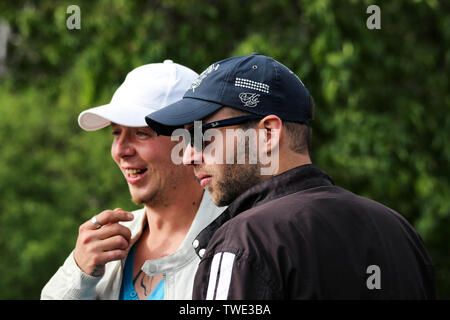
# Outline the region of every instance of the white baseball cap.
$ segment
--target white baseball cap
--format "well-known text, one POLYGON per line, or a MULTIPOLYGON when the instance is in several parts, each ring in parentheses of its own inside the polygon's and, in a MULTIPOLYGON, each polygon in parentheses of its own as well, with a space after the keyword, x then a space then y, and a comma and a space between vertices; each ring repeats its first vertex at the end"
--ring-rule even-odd
POLYGON ((147 126, 145 116, 177 101, 181 99, 191 84, 198 76, 196 72, 171 60, 166 60, 162 63, 154 63, 141 66, 129 72, 121 86, 115 92, 110 103, 108 104, 88 109, 80 113, 78 118, 78 122, 81 128, 88 131, 94 131, 105 127, 109 125, 113 122, 120 125, 131 127, 143 127, 147 126))

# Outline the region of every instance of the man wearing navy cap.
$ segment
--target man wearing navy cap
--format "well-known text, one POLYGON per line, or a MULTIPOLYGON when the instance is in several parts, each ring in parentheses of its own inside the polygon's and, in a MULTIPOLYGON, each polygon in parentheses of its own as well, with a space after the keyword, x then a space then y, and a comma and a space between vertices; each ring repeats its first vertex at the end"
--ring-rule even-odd
POLYGON ((202 259, 195 277, 193 299, 435 299, 433 266, 422 240, 417 232, 401 215, 377 202, 361 197, 334 185, 332 179, 318 167, 312 164, 309 156, 313 100, 301 80, 285 66, 269 57, 254 54, 226 59, 213 64, 194 81, 181 100, 147 116, 145 121, 160 134, 169 135, 177 128, 184 127, 189 130, 191 143, 184 150, 184 163, 193 166, 197 178, 202 186, 209 191, 216 205, 230 205, 223 213, 197 236, 192 245, 202 259), (252 139, 257 141, 258 155, 269 155, 272 163, 263 162, 261 157, 251 163, 255 148, 250 146, 252 139), (217 161, 217 154, 226 154, 230 149, 234 153, 224 162, 217 161), (245 163, 236 161, 244 152, 245 163), (243 141, 246 147, 242 149, 234 148, 243 141), (214 139, 205 137, 212 131, 214 139), (250 136, 248 146, 244 141, 250 136), (275 168, 267 173, 267 167, 275 168))

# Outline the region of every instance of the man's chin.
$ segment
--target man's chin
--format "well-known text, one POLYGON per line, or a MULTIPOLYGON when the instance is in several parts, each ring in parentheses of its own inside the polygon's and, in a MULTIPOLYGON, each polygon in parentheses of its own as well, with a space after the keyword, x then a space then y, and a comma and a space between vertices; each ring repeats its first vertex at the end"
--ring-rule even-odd
POLYGON ((135 192, 131 192, 131 201, 137 205, 142 205, 148 202, 150 197, 148 196, 150 195, 145 195, 139 194, 135 192))
POLYGON ((230 205, 234 200, 235 199, 226 198, 223 193, 219 194, 216 192, 211 192, 208 188, 207 191, 209 191, 211 198, 211 199, 214 203, 216 206, 221 207, 230 205))
POLYGON ((144 204, 145 202, 146 201, 142 198, 138 197, 133 197, 132 195, 131 200, 134 204, 139 205, 139 206, 144 204))
POLYGON ((224 204, 222 200, 221 199, 217 199, 213 197, 211 197, 212 200, 214 204, 218 207, 226 206, 229 204, 224 204))

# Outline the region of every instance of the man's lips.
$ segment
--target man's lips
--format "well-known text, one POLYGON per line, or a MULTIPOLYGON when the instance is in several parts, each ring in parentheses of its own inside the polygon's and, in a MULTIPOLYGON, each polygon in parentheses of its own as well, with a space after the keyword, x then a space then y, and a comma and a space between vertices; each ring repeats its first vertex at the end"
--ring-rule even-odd
POLYGON ((200 174, 196 174, 196 177, 202 187, 204 187, 212 180, 212 176, 207 174, 199 173, 200 174))
POLYGON ((122 167, 125 177, 128 183, 134 184, 142 180, 146 174, 147 172, 147 168, 126 167, 125 167, 122 167))

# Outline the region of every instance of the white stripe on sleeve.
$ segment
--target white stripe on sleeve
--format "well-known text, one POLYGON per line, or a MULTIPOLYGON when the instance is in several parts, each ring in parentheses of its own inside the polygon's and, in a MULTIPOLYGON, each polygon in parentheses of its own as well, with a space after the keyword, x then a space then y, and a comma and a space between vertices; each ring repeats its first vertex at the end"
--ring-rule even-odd
POLYGON ((206 299, 207 300, 213 300, 216 286, 217 275, 219 270, 220 261, 222 257, 222 252, 221 252, 214 255, 213 260, 211 266, 209 279, 207 292, 206 299))
POLYGON ((217 287, 215 300, 227 300, 230 285, 235 255, 234 253, 224 252, 221 263, 220 271, 220 275, 217 287))

